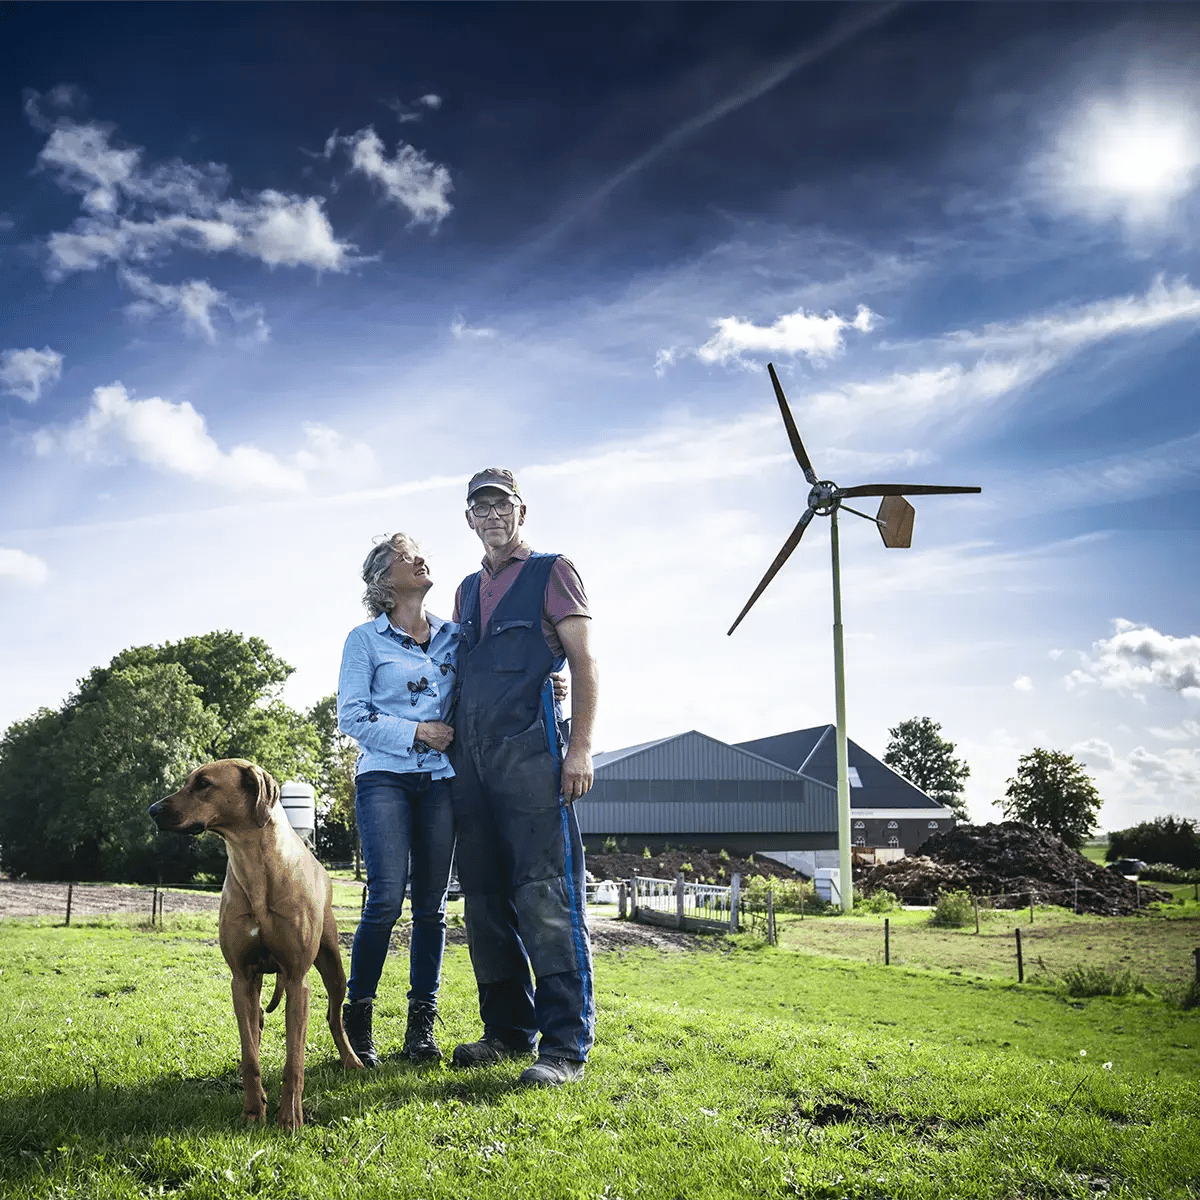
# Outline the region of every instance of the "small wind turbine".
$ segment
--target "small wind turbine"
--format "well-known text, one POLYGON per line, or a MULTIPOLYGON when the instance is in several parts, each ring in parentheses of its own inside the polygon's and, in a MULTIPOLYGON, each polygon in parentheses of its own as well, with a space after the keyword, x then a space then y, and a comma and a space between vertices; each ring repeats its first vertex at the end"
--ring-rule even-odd
POLYGON ((828 480, 818 480, 797 430, 784 393, 772 364, 767 365, 793 452, 811 488, 806 509, 729 631, 730 636, 797 546, 814 515, 830 516, 834 618, 833 633, 835 678, 838 797, 838 839, 842 911, 851 911, 853 900, 850 846, 850 810, 838 529, 837 516, 839 508, 877 524, 886 547, 910 548, 915 511, 903 496, 914 495, 980 493, 980 487, 909 484, 868 484, 843 488, 828 480), (868 496, 883 497, 877 516, 873 518, 842 503, 844 499, 868 496))

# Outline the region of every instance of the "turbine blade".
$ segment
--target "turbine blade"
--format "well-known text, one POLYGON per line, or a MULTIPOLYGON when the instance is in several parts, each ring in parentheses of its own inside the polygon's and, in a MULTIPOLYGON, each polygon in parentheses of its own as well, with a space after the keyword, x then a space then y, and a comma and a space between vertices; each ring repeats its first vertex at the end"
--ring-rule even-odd
POLYGON ((774 388, 790 443, 796 458, 807 480, 811 485, 815 485, 818 480, 795 424, 782 388, 772 364, 768 363, 768 371, 774 388))
POLYGON ((981 493, 981 487, 969 487, 913 484, 869 484, 846 488, 838 488, 834 494, 835 498, 846 498, 862 496, 891 496, 981 493))
POLYGON ((778 554, 733 624, 727 632, 727 636, 732 634, 753 605, 784 564, 799 543, 813 515, 813 509, 807 509, 800 519, 778 554))

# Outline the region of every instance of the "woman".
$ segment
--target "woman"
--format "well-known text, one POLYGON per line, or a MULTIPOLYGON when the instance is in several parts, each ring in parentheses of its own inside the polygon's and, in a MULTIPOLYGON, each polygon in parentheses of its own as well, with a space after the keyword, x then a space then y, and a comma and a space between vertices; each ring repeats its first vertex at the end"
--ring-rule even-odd
POLYGON ((445 936, 445 907, 454 840, 448 780, 454 774, 445 753, 454 736, 447 719, 454 691, 458 626, 424 611, 424 598, 434 582, 414 540, 396 533, 373 547, 363 564, 364 602, 373 619, 352 629, 345 643, 338 685, 338 728, 358 742, 355 813, 368 879, 368 896, 354 939, 344 1023, 352 1047, 367 1067, 379 1065, 372 1032, 373 1002, 395 923, 400 916, 411 864, 412 934, 409 955, 408 1016, 402 1056, 418 1064, 442 1058, 433 1034, 445 936))

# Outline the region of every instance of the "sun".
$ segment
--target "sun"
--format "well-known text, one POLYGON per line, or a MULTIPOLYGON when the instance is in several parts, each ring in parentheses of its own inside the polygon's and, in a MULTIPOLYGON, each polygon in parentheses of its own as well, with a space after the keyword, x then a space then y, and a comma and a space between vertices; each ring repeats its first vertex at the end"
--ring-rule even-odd
POLYGON ((1116 218, 1139 227, 1163 222, 1200 181, 1200 116, 1193 101, 1146 97, 1120 99, 1094 99, 1078 108, 1061 126, 1051 148, 1035 164, 1056 207, 1100 220, 1116 218))

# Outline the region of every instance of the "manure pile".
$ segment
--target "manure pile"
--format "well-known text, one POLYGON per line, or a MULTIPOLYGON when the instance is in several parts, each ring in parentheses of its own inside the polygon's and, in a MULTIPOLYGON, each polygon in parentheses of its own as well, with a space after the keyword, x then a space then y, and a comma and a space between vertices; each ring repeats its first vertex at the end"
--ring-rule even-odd
POLYGON ((1088 860, 1053 835, 1014 821, 979 826, 963 825, 932 836, 920 846, 917 855, 873 867, 858 884, 865 894, 884 888, 912 903, 932 903, 940 891, 964 890, 987 900, 995 907, 1016 908, 1029 903, 1031 891, 1038 903, 1056 905, 1098 915, 1128 915, 1155 901, 1172 899, 1168 893, 1128 880, 1088 860))

